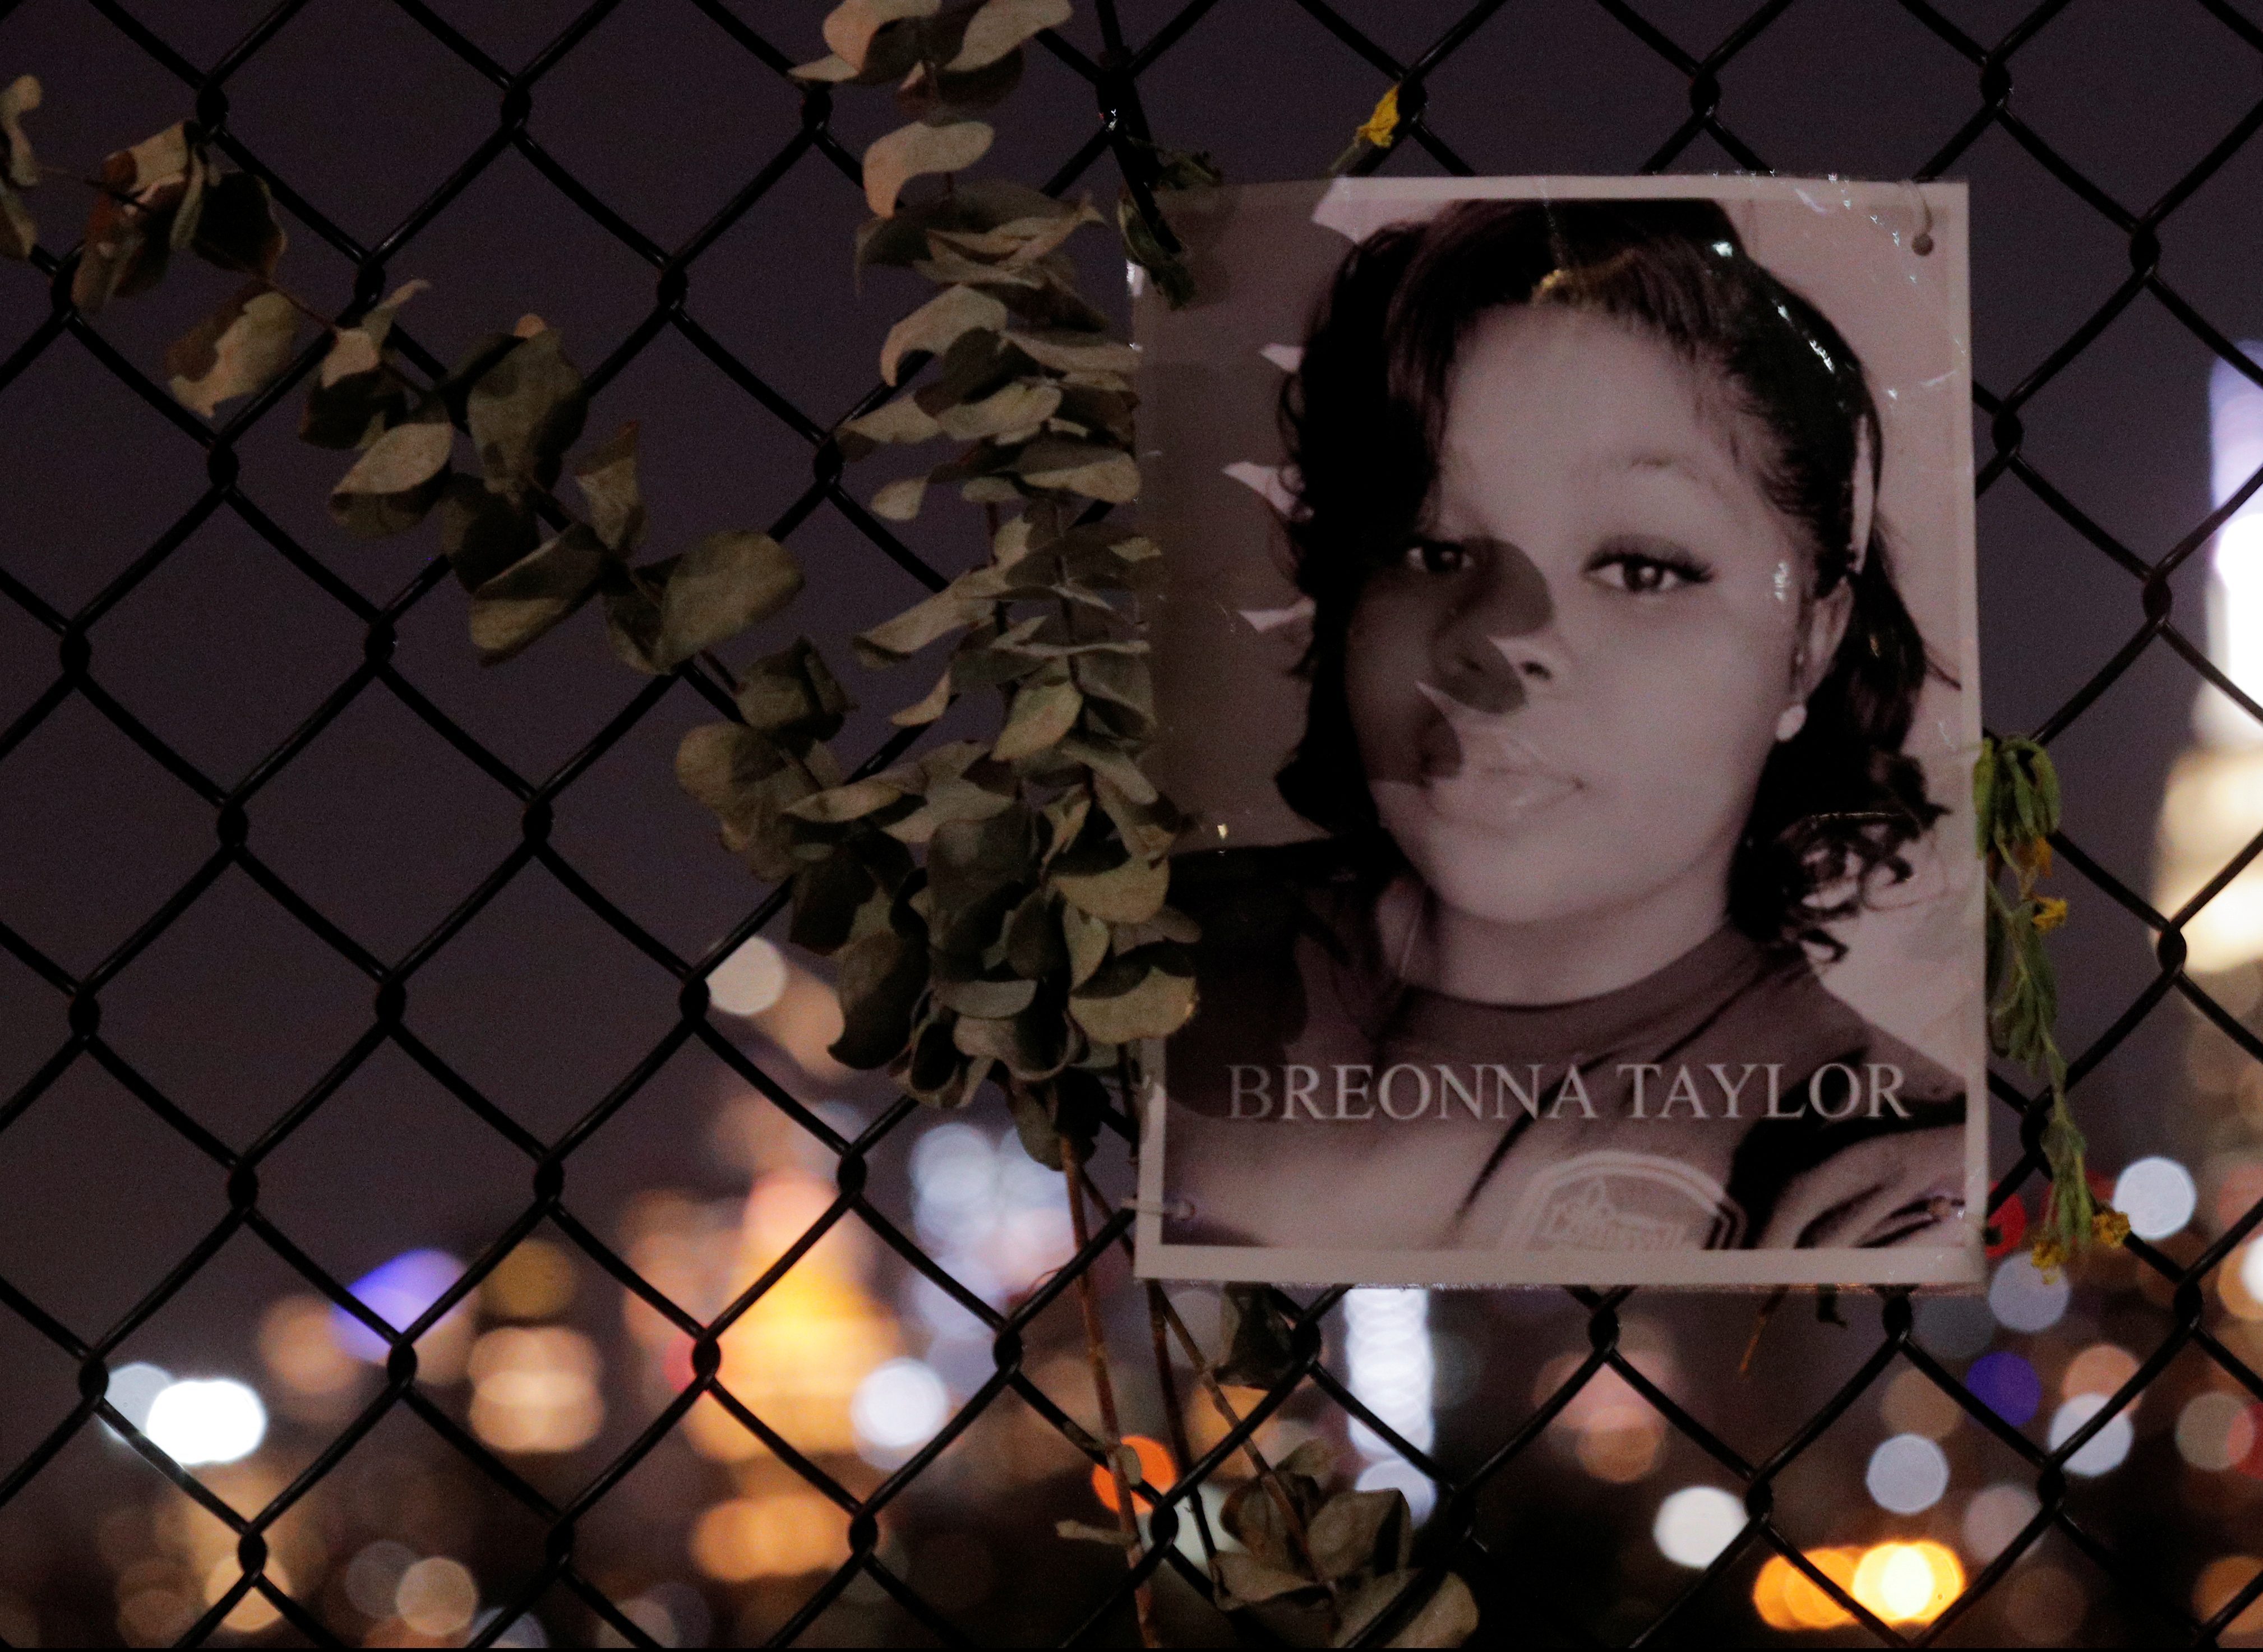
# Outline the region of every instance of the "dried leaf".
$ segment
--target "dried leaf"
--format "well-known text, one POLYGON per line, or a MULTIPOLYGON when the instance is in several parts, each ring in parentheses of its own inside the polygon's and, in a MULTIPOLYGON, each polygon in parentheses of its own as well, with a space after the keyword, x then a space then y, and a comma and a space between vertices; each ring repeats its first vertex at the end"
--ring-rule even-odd
POLYGON ((1121 373, 1131 373, 1138 369, 1139 357, 1133 347, 1113 339, 1089 334, 1047 331, 1017 331, 1006 334, 1007 340, 1039 364, 1063 372, 1090 371, 1121 373))
MULTIPOLYGON (((1452 1648, 1461 1646, 1475 1633, 1479 1622, 1479 1608, 1471 1590, 1458 1576, 1447 1572, 1430 1598, 1385 1645, 1391 1648, 1452 1648)), ((1350 1647, 1376 1619, 1396 1605, 1402 1592, 1420 1583, 1421 1571, 1409 1568, 1374 1578, 1346 1601, 1341 1610, 1341 1621, 1331 1645, 1350 1647)))
POLYGON ((387 361, 384 348, 400 308, 430 285, 421 279, 403 284, 353 326, 336 329, 307 398, 300 432, 302 440, 332 449, 365 446, 408 414, 410 388, 387 361))
POLYGON ((1043 214, 1014 219, 985 231, 933 229, 928 233, 930 243, 942 244, 977 257, 997 259, 1009 268, 1031 264, 1054 251, 1083 225, 1105 221, 1087 197, 1070 207, 1061 203, 1051 203, 1052 209, 1043 214))
POLYGON ((909 396, 889 402, 874 412, 844 422, 840 430, 878 444, 917 443, 930 439, 942 432, 942 426, 909 396))
POLYGON ((828 84, 854 80, 859 73, 857 68, 835 54, 829 54, 823 58, 795 67, 789 72, 793 79, 813 83, 828 84))
POLYGON ((217 179, 206 190, 191 246, 197 255, 221 269, 271 279, 288 240, 273 212, 271 195, 264 180, 248 172, 235 172, 217 179))
POLYGON ((717 723, 693 728, 682 738, 676 760, 676 777, 683 788, 717 815, 723 844, 732 853, 742 855, 757 875, 775 883, 795 874, 797 868, 778 819, 780 810, 817 788, 800 766, 785 759, 770 740, 736 723, 717 723))
POLYGON ((1110 870, 1080 874, 1055 870, 1053 881, 1066 899, 1091 916, 1115 923, 1138 924, 1149 920, 1162 908, 1168 891, 1169 867, 1168 860, 1144 861, 1134 859, 1110 870))
POLYGON ((1317 1590, 1323 1586, 1310 1579, 1270 1565, 1250 1554, 1226 1552, 1216 1556, 1219 1578, 1232 1599, 1227 1607, 1251 1605, 1302 1591, 1317 1590))
POLYGON ((165 351, 164 364, 175 398, 206 418, 213 417, 220 402, 257 393, 281 375, 290 364, 300 326, 300 314, 289 300, 257 281, 244 288, 165 351))
POLYGON ((373 443, 331 492, 329 508, 332 518, 350 532, 363 537, 380 537, 405 531, 421 522, 439 497, 447 481, 455 431, 448 424, 435 419, 396 425, 373 443))
POLYGON ((40 81, 29 75, 23 75, 0 91, 0 143, 4 143, 4 154, 0 154, 0 182, 21 189, 35 188, 41 181, 41 170, 22 121, 25 115, 40 106, 44 96, 40 81))
POLYGON ((1115 960, 1069 998, 1070 1012, 1081 1028, 1098 1043, 1129 1044, 1142 1039, 1168 1037, 1183 1025, 1195 1011, 1196 985, 1193 976, 1178 975, 1132 957, 1115 960), (1129 989, 1108 992, 1121 968, 1138 978, 1129 989))
POLYGON ((863 159, 863 176, 868 205, 876 214, 886 218, 893 214, 903 185, 916 176, 957 171, 972 164, 989 149, 994 135, 992 127, 981 121, 964 120, 937 127, 916 122, 884 135, 867 148, 863 159))
POLYGON ((173 244, 185 226, 192 233, 206 171, 206 163, 189 141, 185 125, 177 124, 128 149, 114 152, 105 159, 99 176, 99 190, 90 214, 73 281, 73 301, 84 314, 97 314, 112 296, 130 296, 154 286, 164 272, 173 244))
POLYGON ((38 233, 36 221, 14 189, 4 181, 0 181, 0 256, 19 261, 27 261, 37 244, 38 233))
POLYGON ((1013 468, 1032 486, 1062 490, 1111 504, 1126 504, 1139 496, 1140 475, 1131 453, 1098 446, 1050 438, 1032 443, 1016 460, 1013 468))
POLYGON ((1019 380, 984 399, 944 410, 936 421, 943 433, 959 440, 972 440, 1042 423, 1061 403, 1061 391, 1053 385, 1019 380))
POLYGON ((843 0, 826 18, 821 30, 830 52, 859 73, 865 68, 868 50, 875 36, 890 23, 933 16, 940 8, 940 0, 843 0))
POLYGON ((1112 933, 1109 923, 1087 914, 1075 906, 1064 903, 1060 914, 1060 922, 1070 960, 1070 983, 1073 989, 1084 985, 1107 959, 1112 933))
MULTIPOLYGON (((1027 979, 977 980, 936 983, 936 1000, 965 1017, 1000 1021, 1016 1016, 1029 1006, 1035 997, 1036 983, 1027 979)), ((968 1054, 981 1053, 962 1045, 968 1054)))
POLYGON ((585 525, 576 524, 478 589, 473 595, 470 612, 470 632, 485 663, 497 663, 514 656, 570 614, 591 594, 608 561, 604 546, 585 525))
POLYGON ((886 484, 872 496, 870 507, 874 515, 889 521, 907 522, 917 518, 929 482, 928 477, 922 475, 902 479, 886 484))
POLYGON ((1312 1561, 1321 1578, 1333 1583, 1363 1571, 1390 1571, 1405 1563, 1411 1541, 1411 1525, 1406 1496, 1398 1489, 1343 1492, 1330 1499, 1312 1519, 1307 1532, 1312 1561))
POLYGON ((1102 1527, 1073 1518, 1064 1518, 1056 1522, 1057 1535, 1065 1540, 1100 1543, 1119 1548, 1137 1548, 1139 1541, 1137 1536, 1117 1528, 1102 1527))
POLYGON ((802 588, 802 574, 790 554, 768 535, 742 529, 714 533, 701 540, 672 567, 661 601, 661 632, 654 660, 657 670, 669 670, 702 650, 713 647, 784 607, 802 588))
POLYGON ((581 374, 562 354, 562 336, 553 328, 524 340, 481 373, 469 388, 464 417, 489 485, 498 491, 519 496, 534 485, 547 489, 556 479, 563 454, 582 432, 589 405, 581 374))
POLYGON ((973 622, 983 605, 953 587, 934 595, 893 619, 857 635, 853 644, 860 660, 876 668, 906 659, 943 637, 973 622))
MULTIPOLYGON (((1228 1351, 1213 1373, 1221 1383, 1270 1388, 1291 1380, 1298 1366, 1290 1325, 1273 1304, 1269 1286, 1228 1284, 1222 1292, 1220 1332, 1228 1351)), ((1228 1526, 1255 1552, 1265 1552, 1237 1526, 1228 1526)), ((1258 1496, 1247 1506, 1271 1503, 1262 1489, 1252 1484, 1258 1496)))
POLYGON ((836 734, 854 705, 825 663, 818 650, 805 638, 798 638, 790 647, 756 661, 743 673, 736 703, 749 726, 792 743, 828 740, 836 734))
POLYGON ((952 698, 952 674, 947 668, 929 692, 918 702, 891 714, 890 722, 897 727, 920 727, 937 720, 947 711, 952 698))
POLYGON ((895 385, 903 359, 913 352, 941 353, 970 331, 997 331, 1005 328, 1009 314, 998 299, 969 286, 951 286, 895 324, 885 338, 880 358, 880 371, 886 382, 895 385))
POLYGON ((441 548, 466 591, 474 591, 533 552, 540 541, 539 524, 524 504, 493 492, 478 478, 459 473, 451 475, 437 505, 441 525, 441 548))
POLYGON ((1061 26, 1072 15, 1068 0, 987 0, 968 23, 959 52, 945 67, 951 72, 962 73, 994 62, 1044 29, 1061 26))
POLYGON ((878 776, 817 793, 799 801, 786 811, 796 817, 814 822, 835 824, 858 819, 900 801, 905 794, 901 788, 878 776))
POLYGON ((851 1068, 868 1069, 888 1065, 910 1041, 912 1017, 928 983, 929 959, 924 942, 888 929, 850 943, 839 954, 839 987, 845 1031, 829 1050, 835 1059, 851 1068))
POLYGON ((602 541, 618 555, 626 556, 643 542, 647 514, 641 500, 637 475, 638 423, 631 420, 609 441, 582 456, 573 467, 574 478, 591 512, 591 524, 602 541))
POLYGON ((1059 679, 1031 681, 1016 693, 1009 718, 994 745, 993 753, 1001 763, 1031 756, 1052 747, 1074 727, 1083 703, 1081 692, 1064 676, 1059 679))

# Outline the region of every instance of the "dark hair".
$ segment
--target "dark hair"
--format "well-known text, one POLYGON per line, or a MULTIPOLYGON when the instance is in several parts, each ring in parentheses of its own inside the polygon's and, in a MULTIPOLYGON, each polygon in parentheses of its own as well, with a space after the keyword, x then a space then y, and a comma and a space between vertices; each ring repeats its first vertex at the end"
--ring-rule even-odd
POLYGON ((1314 315, 1300 366, 1283 388, 1280 412, 1297 506, 1287 526, 1298 586, 1314 604, 1314 636, 1300 668, 1312 685, 1306 733, 1276 783, 1297 812, 1338 835, 1381 834, 1357 753, 1344 685, 1346 634, 1354 605, 1370 576, 1397 559, 1418 531, 1435 485, 1455 357, 1478 319, 1505 306, 1558 304, 1598 312, 1653 337, 1726 386, 1733 408, 1767 433, 1765 451, 1739 453, 1775 506, 1799 526, 1811 553, 1815 598, 1852 580, 1851 618, 1830 669, 1809 700, 1805 725, 1768 757, 1730 873, 1731 922, 1758 940, 1840 950, 1821 926, 1855 911, 1878 874, 1900 882, 1911 870, 1900 852, 1946 812, 1927 799, 1921 767, 1901 751, 1929 665, 1923 639, 1894 584, 1885 531, 1874 521, 1859 567, 1852 554, 1858 455, 1868 454, 1874 489, 1881 457, 1877 414, 1861 364, 1835 328, 1811 304, 1746 256, 1727 214, 1710 200, 1462 202, 1426 223, 1385 228, 1351 250, 1314 315))

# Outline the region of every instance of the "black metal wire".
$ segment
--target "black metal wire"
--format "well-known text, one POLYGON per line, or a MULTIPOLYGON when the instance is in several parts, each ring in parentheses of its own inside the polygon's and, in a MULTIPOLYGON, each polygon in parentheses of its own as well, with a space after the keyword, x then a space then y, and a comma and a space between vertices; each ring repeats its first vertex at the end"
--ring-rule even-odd
MULTIPOLYGON (((68 1004, 68 1038, 0 1107, 3 1134, 82 1061, 98 1064, 214 1168, 228 1211, 142 1299, 98 1335, 84 1338, 1 1274, 0 1307, 79 1365, 80 1402, 0 1478, 4 1507, 98 1419, 238 1537, 244 1576, 188 1633, 199 1641, 255 1590, 311 1641, 333 1641, 323 1624, 262 1574, 268 1532, 390 1413, 406 1409, 545 1525, 544 1561, 481 1632, 490 1641, 554 1584, 561 1584, 632 1644, 654 1643, 576 1564, 575 1524, 637 1467, 703 1395, 710 1395, 809 1486, 850 1515, 850 1556, 776 1633, 789 1641, 864 1576, 941 1640, 964 1644, 963 1633, 881 1559, 878 1516, 1000 1397, 1012 1392, 1095 1462, 1102 1447, 1022 1372, 1023 1331, 1127 1233, 1122 1213, 1011 1314, 993 1309, 907 1235, 865 1193, 871 1153, 917 1111, 900 1102, 852 1141, 842 1136, 707 1021, 706 975, 784 909, 782 890, 761 901, 705 956, 683 960, 604 897, 549 841, 554 802, 569 786, 679 688, 727 708, 727 692, 695 665, 640 691, 596 736, 546 778, 524 778, 404 677, 392 662, 398 626, 445 579, 437 561, 387 603, 372 604, 332 574, 239 488, 237 446, 315 366, 315 345, 279 384, 214 430, 196 420, 78 315, 68 297, 76 257, 39 257, 53 290, 50 313, 0 366, 0 394, 51 351, 76 345, 202 451, 208 487, 145 553, 74 613, 58 611, 0 564, 0 597, 56 638, 56 677, 0 735, 0 764, 73 698, 84 702, 213 812, 217 844, 202 865, 106 958, 75 976, 0 917, 0 946, 68 1004), (265 1508, 239 1515, 105 1400, 110 1357, 243 1230, 391 1347, 384 1388, 265 1508), (695 1041, 720 1058, 836 1158, 836 1199, 801 1239, 710 1322, 676 1304, 581 1223, 561 1199, 568 1158, 681 1047, 695 1041), (717 1382, 721 1337, 835 1225, 854 1219, 991 1330, 996 1371, 935 1439, 860 1499, 717 1382), (401 1050, 528 1162, 530 1202, 417 1322, 395 1333, 272 1222, 260 1206, 261 1165, 387 1045, 401 1050), (414 1343, 545 1223, 690 1340, 693 1381, 575 1495, 560 1503, 536 1489, 418 1389, 414 1343), (233 867, 374 986, 372 1020, 322 1076, 241 1153, 206 1130, 104 1038, 102 992, 233 867), (209 518, 232 512, 364 627, 363 663, 233 788, 213 780, 121 705, 96 676, 92 629, 209 518), (391 963, 363 948, 249 845, 246 806, 358 699, 376 691, 397 699, 521 806, 521 839, 429 933, 391 963), (677 1021, 619 1083, 551 1141, 530 1134, 403 1025, 416 975, 510 884, 539 869, 680 982, 677 1021)), ((1588 1383, 1612 1371, 1746 1491, 1748 1525, 1637 1638, 1664 1638, 1753 1550, 1782 1555, 1883 1642, 1927 1642, 1951 1631, 2035 1544, 2056 1531, 2154 1614, 2158 1633, 2209 1643, 2263 1593, 2260 1574, 2202 1623, 2074 1518, 2064 1466, 2188 1348, 2263 1398, 2263 1378, 2202 1326, 2203 1284, 2263 1219, 2259 1203, 2187 1264, 2135 1238, 2128 1249, 2170 1289, 2174 1326, 2085 1427, 2047 1453, 2006 1423, 1917 1341, 1908 1292, 1889 1293, 1878 1345, 1838 1391, 1761 1460, 1749 1460, 1659 1389, 1620 1350, 1620 1313, 1630 1291, 1570 1293, 1588 1314, 1589 1356, 1481 1461, 1458 1474, 1402 1439, 1321 1365, 1322 1324, 1343 1293, 1278 1302, 1291 1319, 1301 1368, 1150 1503, 1155 1543, 1075 1631, 1084 1640, 1122 1623, 1133 1588, 1166 1564, 1205 1593, 1208 1581, 1169 1541, 1202 1483, 1305 1384, 1373 1431, 1438 1484, 1440 1510, 1425 1539, 1425 1579, 1452 1568, 1471 1581, 1493 1627, 1554 1609, 1504 1592, 1500 1560, 1476 1532, 1478 1502, 1588 1383), (1938 1619, 1906 1639, 1825 1576, 1772 1518, 1776 1482, 1834 1423, 1900 1364, 1921 1373, 2033 1473, 2039 1512, 1938 1619)), ((284 0, 208 69, 199 69, 118 0, 90 0, 122 36, 184 86, 212 141, 355 269, 353 315, 378 300, 391 261, 501 156, 513 151, 655 273, 653 307, 589 375, 599 391, 663 333, 674 331, 810 447, 812 482, 772 526, 783 540, 828 507, 930 590, 944 579, 846 492, 828 422, 810 415, 690 315, 684 300, 696 261, 790 175, 812 162, 857 186, 857 157, 832 132, 832 94, 799 87, 797 133, 680 247, 653 243, 528 132, 539 86, 620 3, 597 0, 514 74, 417 0, 393 0, 400 11, 499 94, 496 127, 393 229, 365 246, 270 168, 231 129, 229 83, 306 4, 284 0)), ((1937 177, 1996 127, 2127 241, 2129 276, 2059 346, 2007 392, 1975 391, 1991 438, 1978 486, 2019 485, 2136 583, 2142 620, 2125 643, 2043 722, 2040 737, 2057 739, 2145 655, 2164 647, 2260 721, 2263 713, 2173 620, 2169 577, 2263 482, 2263 471, 2167 550, 2150 557, 2084 514, 2026 456, 2022 410, 2133 305, 2147 296, 2216 358, 2260 384, 2263 373, 2161 273, 2163 228, 2263 127, 2263 100, 2151 206, 2132 210, 2060 153, 2012 109, 2014 60, 2066 4, 2047 0, 1989 46, 1924 0, 1881 0, 1906 12, 1976 73, 1979 104, 1915 174, 1937 177)), ((1217 0, 1192 0, 1139 43, 1128 39, 1112 0, 1097 0, 1104 47, 1098 59, 1050 34, 1045 55, 1092 91, 1098 124, 1045 185, 1059 193, 1111 152, 1141 206, 1153 180, 1139 79, 1170 50, 1189 50, 1217 0)), ((2173 992, 2259 1062, 2263 1042, 2184 971, 2184 928, 2263 848, 2260 835, 2180 910, 2164 916, 2067 838, 2056 840, 2065 863, 2157 936, 2158 975, 2071 1065, 2074 1090, 2173 992)), ((1768 163, 1723 120, 1722 72, 1791 9, 1791 0, 1767 0, 1708 50, 1687 47, 1625 0, 1593 1, 1688 83, 1688 112, 1645 164, 1663 170, 1703 136, 1754 171, 1768 163)), ((1403 137, 1456 174, 1473 168, 1439 133, 1428 79, 1492 21, 1504 0, 1480 0, 1406 65, 1326 0, 1293 1, 1349 52, 1343 72, 1399 91, 1403 137)), ((2018 1119, 2022 1151, 1993 1192, 1992 1211, 2045 1170, 2039 1142, 2050 1098, 1994 1079, 1991 1088, 2018 1119)), ((796 57, 720 0, 693 0, 727 40, 781 79, 796 57)), ((2225 28, 2225 48, 2263 60, 2263 31, 2222 0, 2194 0, 2225 28)), ((1379 1643, 1420 1604, 1412 1594, 1362 1638, 1379 1643)), ((892 761, 914 738, 907 731, 870 756, 865 770, 892 761)), ((440 365, 400 330, 409 359, 433 373, 440 365)))

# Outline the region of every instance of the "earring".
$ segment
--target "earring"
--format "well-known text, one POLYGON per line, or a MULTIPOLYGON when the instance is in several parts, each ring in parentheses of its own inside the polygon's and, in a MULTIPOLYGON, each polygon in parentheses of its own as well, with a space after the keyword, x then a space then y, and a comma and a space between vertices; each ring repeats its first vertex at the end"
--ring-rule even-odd
POLYGON ((1789 706, 1779 717, 1775 725, 1775 738, 1778 743, 1791 739, 1804 728, 1807 716, 1807 706, 1803 703, 1789 706))

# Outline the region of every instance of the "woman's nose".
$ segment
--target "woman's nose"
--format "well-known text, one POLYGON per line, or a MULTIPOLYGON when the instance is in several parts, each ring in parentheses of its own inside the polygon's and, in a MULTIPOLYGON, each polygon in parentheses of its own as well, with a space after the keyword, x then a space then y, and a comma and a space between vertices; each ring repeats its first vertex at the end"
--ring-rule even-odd
POLYGON ((1453 616, 1441 636, 1442 685, 1465 703, 1479 710, 1499 713, 1515 709, 1530 694, 1563 683, 1567 665, 1553 628, 1554 609, 1544 576, 1521 549, 1500 540, 1485 546, 1486 577, 1471 594, 1471 599, 1453 616))

